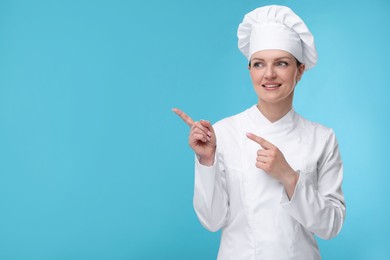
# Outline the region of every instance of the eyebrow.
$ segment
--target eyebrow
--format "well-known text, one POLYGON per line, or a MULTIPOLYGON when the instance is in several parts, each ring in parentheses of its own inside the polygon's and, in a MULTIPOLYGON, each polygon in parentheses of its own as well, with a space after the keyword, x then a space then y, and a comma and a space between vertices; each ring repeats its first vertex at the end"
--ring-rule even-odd
MULTIPOLYGON (((275 60, 288 59, 293 60, 291 58, 287 56, 282 56, 284 57, 279 57, 275 58, 275 60)), ((258 60, 260 61, 264 61, 264 59, 255 57, 255 58, 252 59, 253 61, 258 60)))

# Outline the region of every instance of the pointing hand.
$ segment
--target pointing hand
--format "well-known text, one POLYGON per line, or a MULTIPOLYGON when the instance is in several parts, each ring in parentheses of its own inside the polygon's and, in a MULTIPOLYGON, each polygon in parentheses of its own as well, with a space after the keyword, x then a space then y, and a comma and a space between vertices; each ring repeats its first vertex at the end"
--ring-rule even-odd
POLYGON ((251 133, 247 133, 247 137, 260 145, 264 149, 260 149, 257 151, 256 166, 257 168, 261 169, 271 176, 280 181, 285 187, 289 197, 291 198, 295 188, 296 183, 298 180, 298 175, 287 162, 284 156, 280 150, 274 145, 263 138, 255 135, 251 133))
POLYGON ((212 127, 211 123, 205 120, 195 121, 192 118, 179 109, 175 108, 171 110, 176 113, 190 128, 189 140, 189 144, 199 158, 199 162, 204 165, 210 166, 214 164, 214 160, 216 148, 216 138, 213 127, 212 127))

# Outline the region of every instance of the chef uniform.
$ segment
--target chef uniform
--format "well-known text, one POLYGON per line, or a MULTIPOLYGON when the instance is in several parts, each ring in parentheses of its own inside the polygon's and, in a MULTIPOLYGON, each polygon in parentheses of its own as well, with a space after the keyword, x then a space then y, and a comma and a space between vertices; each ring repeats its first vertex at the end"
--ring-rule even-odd
MULTIPOLYGON (((343 169, 337 141, 333 130, 303 118, 292 109, 277 122, 270 122, 255 105, 243 112, 217 122, 214 126, 217 142, 216 154, 213 166, 203 166, 195 157, 195 173, 194 206, 197 216, 204 227, 212 232, 223 228, 218 259, 225 260, 229 259, 236 260, 246 259, 250 260, 267 259, 271 260, 286 259, 290 260, 321 259, 317 243, 314 234, 323 239, 329 239, 339 234, 345 218, 345 206, 343 194, 341 189, 343 169), (289 164, 299 175, 293 196, 289 199, 283 185, 277 180, 255 166, 257 152, 260 148, 258 144, 247 138, 246 133, 253 133, 264 138, 280 149, 289 164)), ((287 7, 279 6, 267 6, 254 10, 246 15, 238 30, 239 48, 248 59, 257 51, 271 49, 280 49, 290 52, 309 69, 315 65, 317 58, 313 37, 301 19, 287 7)))

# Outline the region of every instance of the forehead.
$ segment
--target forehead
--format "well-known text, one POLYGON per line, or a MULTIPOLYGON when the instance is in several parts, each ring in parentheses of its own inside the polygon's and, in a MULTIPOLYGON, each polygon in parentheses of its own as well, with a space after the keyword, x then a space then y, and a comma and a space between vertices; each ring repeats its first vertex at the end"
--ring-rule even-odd
POLYGON ((255 59, 268 60, 273 60, 282 58, 286 58, 295 59, 293 55, 286 51, 282 50, 263 50, 261 51, 256 52, 251 56, 251 60, 255 59))

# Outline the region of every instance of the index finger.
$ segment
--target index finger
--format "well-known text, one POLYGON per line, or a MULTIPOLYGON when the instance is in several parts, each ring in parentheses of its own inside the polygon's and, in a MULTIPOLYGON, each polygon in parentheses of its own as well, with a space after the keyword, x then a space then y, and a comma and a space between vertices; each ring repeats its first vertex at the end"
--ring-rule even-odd
POLYGON ((247 137, 257 143, 266 150, 271 149, 273 146, 273 144, 272 144, 268 141, 263 138, 256 135, 252 133, 247 133, 247 137))
POLYGON ((194 120, 184 112, 179 109, 175 108, 173 108, 172 111, 176 113, 188 126, 192 127, 193 123, 194 125, 194 120))

